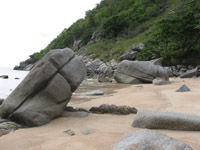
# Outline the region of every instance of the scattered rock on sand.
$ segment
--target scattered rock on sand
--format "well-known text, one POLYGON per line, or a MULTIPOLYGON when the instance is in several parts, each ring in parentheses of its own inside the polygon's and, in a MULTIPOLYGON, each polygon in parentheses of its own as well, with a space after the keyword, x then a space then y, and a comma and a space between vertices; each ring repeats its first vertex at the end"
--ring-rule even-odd
POLYGON ((8 97, 5 101, 0 107, 0 117, 5 118, 9 118, 10 120, 26 126, 39 126, 45 124, 49 122, 53 119, 60 116, 70 99, 72 94, 78 87, 84 78, 86 74, 86 68, 84 63, 80 57, 76 56, 72 50, 68 48, 61 49, 53 50, 49 51, 34 67, 25 78, 18 86, 8 97))
POLYGON ((9 133, 9 132, 17 130, 17 129, 22 127, 22 126, 18 124, 5 119, 0 119, 0 137, 9 133))
POLYGON ((103 104, 98 107, 94 107, 90 108, 90 110, 89 111, 93 113, 104 114, 116 114, 127 115, 132 113, 135 114, 137 113, 137 109, 133 107, 127 106, 120 106, 105 104, 103 104))
POLYGON ((185 84, 183 85, 178 89, 177 88, 176 92, 186 92, 190 91, 190 87, 189 89, 185 84))
POLYGON ((82 134, 87 135, 94 133, 94 131, 92 130, 86 129, 84 129, 80 131, 82 134))
POLYGON ((69 135, 72 136, 76 135, 75 134, 75 132, 70 129, 67 130, 63 132, 67 134, 69 135))
POLYGON ((100 90, 94 90, 96 91, 91 91, 86 93, 86 96, 95 96, 104 95, 104 92, 100 90))
POLYGON ((0 75, 0 78, 4 79, 8 79, 10 77, 7 75, 0 75))
POLYGON ((146 129, 142 129, 134 132, 131 132, 123 136, 119 143, 115 144, 113 150, 193 150, 190 146, 185 144, 185 143, 178 141, 172 138, 160 133, 156 131, 146 129))
POLYGON ((168 79, 156 77, 153 81, 153 85, 163 85, 170 84, 169 80, 168 79))
POLYGON ((187 131, 200 131, 200 116, 189 114, 180 113, 174 112, 162 112, 150 110, 139 110, 132 124, 133 127, 139 128, 158 129, 180 130, 187 131))

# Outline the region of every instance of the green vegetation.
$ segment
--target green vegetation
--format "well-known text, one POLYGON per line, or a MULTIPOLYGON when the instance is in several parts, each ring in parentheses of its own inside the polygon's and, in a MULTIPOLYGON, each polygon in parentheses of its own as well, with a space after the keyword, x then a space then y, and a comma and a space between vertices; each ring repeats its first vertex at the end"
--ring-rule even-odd
POLYGON ((68 28, 63 30, 49 45, 38 53, 32 54, 27 62, 33 63, 35 62, 45 55, 51 49, 70 47, 72 48, 75 41, 81 40, 81 49, 74 49, 76 53, 80 53, 86 49, 86 55, 92 55, 104 61, 114 59, 118 60, 120 55, 130 48, 133 43, 138 44, 136 43, 143 42, 147 47, 142 51, 138 57, 139 60, 148 60, 153 58, 162 57, 164 62, 167 64, 188 63, 194 58, 191 62, 200 63, 197 61, 200 55, 199 42, 200 33, 199 31, 200 27, 199 23, 200 13, 200 6, 198 0, 103 0, 95 8, 86 12, 86 17, 77 21, 68 28), (94 37, 92 41, 90 37, 94 37))
POLYGON ((175 10, 169 14, 168 14, 163 18, 159 21, 157 23, 154 29, 150 34, 152 35, 152 39, 146 43, 146 49, 140 53, 139 59, 143 60, 149 60, 153 57, 157 58, 162 56, 163 62, 167 65, 185 64, 188 65, 192 64, 196 65, 200 63, 200 30, 199 26, 200 20, 200 1, 196 0, 189 0, 181 5, 175 10))

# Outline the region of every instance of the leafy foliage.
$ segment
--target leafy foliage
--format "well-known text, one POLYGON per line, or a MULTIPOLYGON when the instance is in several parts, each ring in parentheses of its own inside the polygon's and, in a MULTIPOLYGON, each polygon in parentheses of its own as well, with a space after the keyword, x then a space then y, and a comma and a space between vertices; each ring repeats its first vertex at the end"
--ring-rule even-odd
POLYGON ((198 0, 189 0, 184 3, 179 7, 176 10, 172 11, 165 17, 158 22, 151 34, 153 35, 152 39, 146 43, 147 47, 141 54, 140 52, 139 60, 148 60, 154 58, 162 57, 163 61, 166 65, 179 64, 196 64, 200 63, 199 59, 200 57, 200 43, 199 45, 200 37, 199 18, 200 6, 198 0))
MULTIPOLYGON (((73 47, 74 41, 81 40, 81 45, 86 45, 90 40, 92 36, 95 31, 101 31, 97 34, 104 39, 114 39, 118 37, 129 38, 129 39, 134 37, 140 33, 148 29, 153 23, 148 21, 155 18, 164 12, 167 6, 166 4, 169 0, 102 0, 94 9, 87 11, 84 19, 81 19, 71 25, 68 29, 64 29, 49 45, 38 53, 31 54, 29 61, 33 63, 38 60, 46 54, 49 50, 67 47, 73 47)), ((111 57, 112 55, 108 56, 105 52, 101 58, 107 57, 111 57)))

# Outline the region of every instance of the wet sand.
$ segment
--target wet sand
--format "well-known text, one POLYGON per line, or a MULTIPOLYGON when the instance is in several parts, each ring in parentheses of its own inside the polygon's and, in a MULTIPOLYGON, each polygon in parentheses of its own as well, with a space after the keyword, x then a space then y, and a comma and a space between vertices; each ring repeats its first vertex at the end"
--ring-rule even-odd
MULTIPOLYGON (((0 137, 0 149, 5 150, 55 150, 112 150, 114 144, 118 142, 124 134, 138 129, 131 126, 133 120, 135 115, 128 115, 124 116, 120 115, 106 115, 90 114, 89 116, 84 118, 70 117, 65 117, 56 119, 44 126, 24 129, 20 129, 7 135, 0 137), (89 129, 95 132, 89 135, 84 135, 79 131, 83 129, 89 129), (62 132, 68 129, 75 131, 75 136, 70 136, 62 132)), ((138 109, 149 109, 163 111, 168 111, 181 112, 195 114, 200 116, 200 79, 170 79, 171 83, 170 85, 156 86, 150 84, 134 85, 129 86, 122 89, 118 89, 109 96, 102 97, 100 98, 87 100, 84 102, 75 103, 71 102, 71 106, 88 109, 93 106, 98 106, 105 103, 107 104, 126 105, 132 106, 138 109), (185 83, 191 90, 190 92, 181 93, 173 92, 178 88, 185 83)), ((200 132, 194 131, 181 131, 159 130, 158 131, 176 139, 184 142, 192 147, 196 150, 200 150, 200 132)))

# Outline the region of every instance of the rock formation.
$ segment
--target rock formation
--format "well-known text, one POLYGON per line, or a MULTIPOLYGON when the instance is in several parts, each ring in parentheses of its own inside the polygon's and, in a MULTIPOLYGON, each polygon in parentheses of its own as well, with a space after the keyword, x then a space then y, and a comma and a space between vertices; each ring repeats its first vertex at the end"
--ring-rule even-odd
POLYGON ((163 112, 148 110, 139 110, 133 122, 132 126, 138 128, 158 129, 180 130, 187 131, 200 131, 200 116, 189 114, 180 113, 174 112, 163 112))
POLYGON ((141 130, 140 130, 133 132, 131 132, 123 136, 119 143, 115 144, 113 150, 192 150, 192 148, 188 145, 167 136, 156 131, 145 129, 141 130))
POLYGON ((8 97, 3 103, 0 107, 0 117, 5 118, 23 125, 28 126, 37 126, 45 124, 52 120, 54 118, 60 116, 65 107, 69 101, 73 92, 75 91, 84 78, 86 74, 86 69, 85 65, 80 57, 76 56, 72 50, 68 48, 62 49, 52 50, 45 55, 35 66, 31 71, 12 93, 8 97))
POLYGON ((140 83, 147 82, 152 83, 153 80, 157 77, 161 78, 164 80, 168 81, 168 71, 164 68, 158 65, 153 65, 151 62, 147 61, 131 61, 125 60, 121 62, 118 67, 114 74, 114 78, 117 82, 122 83, 129 83, 131 84, 136 83, 140 83))

